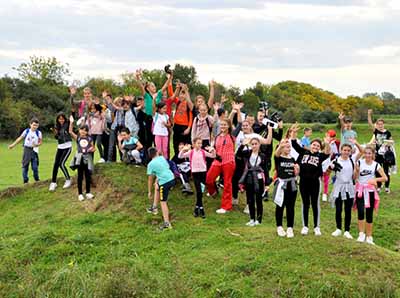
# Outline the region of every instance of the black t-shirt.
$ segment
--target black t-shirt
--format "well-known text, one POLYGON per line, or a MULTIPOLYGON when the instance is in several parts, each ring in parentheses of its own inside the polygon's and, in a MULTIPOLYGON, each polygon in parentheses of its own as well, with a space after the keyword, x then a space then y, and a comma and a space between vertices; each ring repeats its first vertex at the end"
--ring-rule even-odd
POLYGON ((307 179, 317 179, 322 176, 323 171, 322 170, 322 162, 331 156, 320 152, 314 153, 302 147, 298 144, 296 140, 292 140, 292 146, 299 154, 297 161, 300 167, 300 178, 307 179))
POLYGON ((275 165, 277 173, 278 178, 285 179, 291 178, 295 177, 295 173, 294 169, 295 163, 296 163, 294 158, 293 157, 287 158, 282 156, 278 157, 274 156, 275 161, 275 165))
MULTIPOLYGON (((254 132, 260 135, 265 138, 267 138, 268 134, 268 127, 265 125, 261 123, 255 122, 252 128, 254 132)), ((261 152, 263 152, 266 156, 267 160, 270 160, 272 156, 273 150, 273 141, 272 139, 271 144, 267 145, 265 144, 261 144, 261 152)), ((278 130, 273 130, 273 139, 276 139, 277 141, 281 141, 283 136, 283 129, 279 128, 278 130)))
POLYGON ((378 151, 383 144, 385 140, 390 140, 392 135, 391 135, 390 131, 386 130, 383 131, 383 132, 376 129, 375 129, 373 133, 375 137, 376 145, 376 152, 378 152, 378 151))

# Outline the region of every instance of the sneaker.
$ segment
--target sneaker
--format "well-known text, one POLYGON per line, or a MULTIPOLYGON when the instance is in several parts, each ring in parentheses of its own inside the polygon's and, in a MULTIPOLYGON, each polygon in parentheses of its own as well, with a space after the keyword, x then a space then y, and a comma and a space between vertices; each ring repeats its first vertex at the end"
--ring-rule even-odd
POLYGON ((345 231, 343 235, 345 238, 349 239, 353 239, 352 235, 348 232, 350 231, 345 231))
POLYGON ((145 210, 148 211, 146 212, 153 214, 153 215, 157 215, 158 213, 158 208, 153 206, 151 206, 145 210))
POLYGON ((85 199, 86 198, 82 195, 84 194, 80 194, 78 197, 79 202, 80 201, 84 201, 85 199))
POLYGON ((189 183, 185 183, 182 187, 182 192, 188 194, 193 194, 193 191, 189 183))
POLYGON ((366 243, 373 245, 375 245, 375 243, 373 241, 373 237, 371 236, 367 236, 366 239, 366 243))
POLYGON ((317 228, 314 228, 314 232, 315 236, 321 236, 322 234, 319 227, 315 227, 317 228))
POLYGON ((291 227, 287 228, 286 234, 287 238, 293 238, 294 236, 293 228, 289 228, 291 227))
POLYGON ((279 237, 284 237, 286 236, 286 232, 284 230, 282 226, 278 226, 280 227, 277 227, 277 233, 279 237))
POLYGON ((199 208, 200 207, 196 206, 193 213, 194 217, 198 217, 199 215, 199 208))
POLYGON ((389 194, 390 192, 390 188, 385 188, 385 192, 389 194))
POLYGON ((342 232, 340 229, 336 229, 331 235, 335 237, 341 236, 342 232))
POLYGON ((357 242, 365 242, 366 236, 364 232, 359 232, 359 235, 357 239, 357 242))
POLYGON ((217 212, 215 213, 220 214, 224 214, 228 212, 228 211, 222 208, 221 208, 215 211, 217 212))
POLYGON ((257 219, 255 222, 255 226, 260 225, 261 224, 257 219))
POLYGON ((162 231, 166 230, 170 230, 172 229, 172 225, 168 222, 165 222, 158 228, 162 231))
POLYGON ((322 201, 325 202, 328 200, 327 194, 324 193, 322 196, 322 201))
POLYGON ((301 231, 302 236, 303 235, 307 235, 309 230, 308 227, 303 227, 301 231))
POLYGON ((63 186, 63 189, 66 189, 70 187, 72 183, 71 180, 66 180, 63 186))
POLYGON ((243 211, 245 214, 249 214, 249 208, 247 204, 243 211))
POLYGON ((203 220, 206 216, 205 217, 205 212, 203 207, 200 207, 199 210, 199 216, 203 218, 203 220))
POLYGON ((93 199, 94 197, 94 195, 90 193, 87 193, 86 196, 87 199, 93 199))
POLYGON ((250 220, 247 224, 246 222, 246 226, 254 227, 255 225, 255 221, 254 220, 250 220))
POLYGON ((378 193, 380 193, 382 189, 381 187, 378 187, 377 190, 378 193))
POLYGON ((57 187, 57 183, 52 182, 51 184, 50 182, 49 191, 55 191, 56 187, 57 187))
POLYGON ((232 201, 232 205, 236 205, 235 206, 239 205, 239 199, 237 199, 233 198, 232 201))
POLYGON ((100 163, 105 163, 105 160, 103 158, 99 158, 101 159, 97 162, 100 163))

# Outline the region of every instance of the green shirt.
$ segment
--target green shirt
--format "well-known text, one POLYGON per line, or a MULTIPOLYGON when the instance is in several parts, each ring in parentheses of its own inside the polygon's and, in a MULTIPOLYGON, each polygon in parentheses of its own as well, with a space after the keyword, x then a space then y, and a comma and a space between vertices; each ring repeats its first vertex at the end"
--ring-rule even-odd
MULTIPOLYGON (((146 91, 144 97, 145 109, 145 113, 148 115, 153 116, 153 98, 151 94, 147 92, 146 91)), ((162 98, 162 90, 160 90, 156 93, 156 97, 155 101, 157 105, 161 100, 162 98)))
POLYGON ((156 157, 148 164, 147 169, 147 175, 153 175, 157 177, 159 186, 160 185, 162 185, 175 179, 174 175, 170 169, 169 165, 166 159, 162 156, 157 156, 159 157, 156 157))

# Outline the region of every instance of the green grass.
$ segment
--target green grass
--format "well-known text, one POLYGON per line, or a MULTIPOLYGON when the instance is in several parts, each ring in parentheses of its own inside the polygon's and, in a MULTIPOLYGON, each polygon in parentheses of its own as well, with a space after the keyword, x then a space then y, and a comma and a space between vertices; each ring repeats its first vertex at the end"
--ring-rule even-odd
MULTIPOLYGON (((317 238, 311 235, 300 237, 301 218, 300 214, 301 198, 297 198, 295 229, 295 239, 280 239, 275 235, 274 204, 270 202, 265 203, 264 224, 255 228, 245 227, 248 217, 238 210, 222 216, 214 213, 219 206, 219 199, 205 198, 206 220, 196 219, 191 215, 195 196, 184 197, 176 188, 171 194, 169 203, 174 229, 163 233, 157 231, 162 215, 154 216, 144 213, 147 205, 146 175, 143 168, 128 167, 121 164, 105 164, 97 167, 94 192, 97 198, 92 202, 78 202, 75 188, 68 190, 57 189, 55 193, 47 192, 47 183, 2 192, 0 205, 0 297, 400 297, 400 222, 399 213, 400 201, 396 191, 400 186, 399 177, 393 177, 393 193, 389 195, 383 194, 380 211, 375 218, 374 233, 375 247, 329 236, 335 227, 334 210, 327 204, 322 205, 321 226, 323 236, 317 238)), ((361 140, 366 141, 369 137, 365 128, 356 125, 361 140)), ((48 149, 50 165, 54 154, 55 144, 48 149)), ((356 235, 356 214, 353 213, 352 235, 356 235)), ((396 137, 398 129, 391 129, 396 137)), ((241 210, 245 200, 241 197, 241 210)), ((8 172, 14 171, 10 165, 8 172)))

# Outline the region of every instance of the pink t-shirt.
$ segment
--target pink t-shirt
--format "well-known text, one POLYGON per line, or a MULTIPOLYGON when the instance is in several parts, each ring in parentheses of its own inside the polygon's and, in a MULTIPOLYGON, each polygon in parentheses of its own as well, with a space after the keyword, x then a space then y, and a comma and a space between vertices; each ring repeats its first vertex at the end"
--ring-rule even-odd
POLYGON ((200 150, 193 149, 187 152, 180 151, 178 157, 179 158, 190 158, 191 154, 192 155, 191 160, 191 172, 206 172, 207 170, 207 165, 205 160, 204 157, 208 157, 213 158, 215 157, 215 154, 210 153, 207 151, 200 149, 202 150, 200 150), (204 151, 204 156, 203 154, 204 151))
POLYGON ((93 116, 89 116, 88 122, 89 130, 89 134, 92 135, 102 135, 104 131, 105 121, 105 117, 102 115, 95 115, 93 116))

